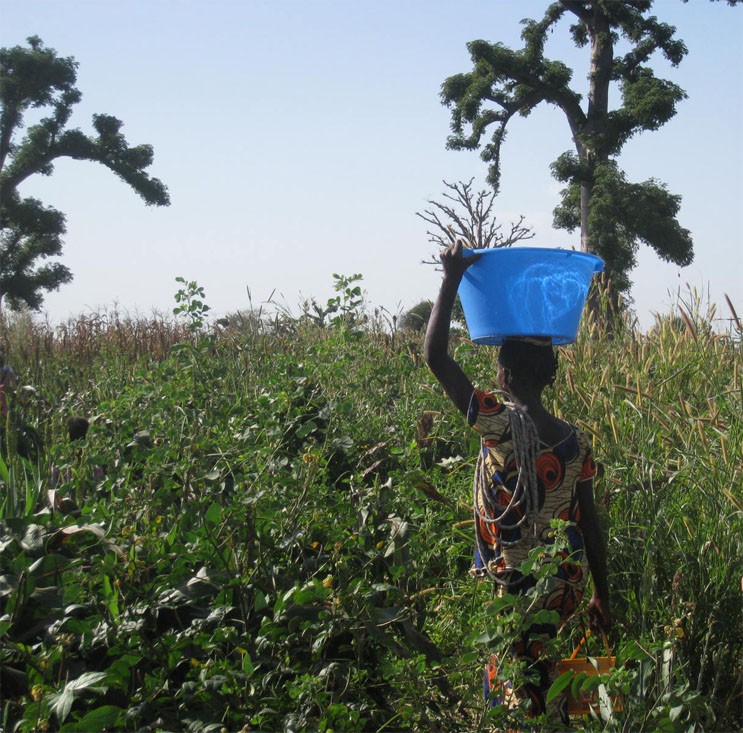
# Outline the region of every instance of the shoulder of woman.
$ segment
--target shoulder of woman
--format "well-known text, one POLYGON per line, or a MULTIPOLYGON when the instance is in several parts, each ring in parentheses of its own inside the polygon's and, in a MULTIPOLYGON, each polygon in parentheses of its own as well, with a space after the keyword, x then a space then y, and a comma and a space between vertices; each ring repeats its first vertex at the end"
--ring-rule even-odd
POLYGON ((472 395, 467 416, 468 422, 471 426, 478 430, 485 430, 488 432, 505 421, 507 424, 508 418, 508 408, 500 400, 496 394, 477 389, 475 389, 472 395))
POLYGON ((573 428, 575 434, 578 446, 578 451, 583 461, 589 460, 593 461, 593 448, 592 443, 587 433, 574 425, 573 428))
POLYGON ((470 401, 470 414, 474 413, 474 417, 488 415, 497 415, 507 410, 507 408, 496 394, 475 388, 470 401))

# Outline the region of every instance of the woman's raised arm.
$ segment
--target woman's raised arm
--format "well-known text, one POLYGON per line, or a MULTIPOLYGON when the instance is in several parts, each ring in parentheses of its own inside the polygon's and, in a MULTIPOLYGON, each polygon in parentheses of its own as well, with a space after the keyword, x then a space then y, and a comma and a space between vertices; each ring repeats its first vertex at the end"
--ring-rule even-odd
POLYGON ((463 254, 463 243, 459 240, 440 255, 444 273, 440 290, 432 310, 426 333, 424 349, 426 362, 434 375, 442 385, 447 395, 463 414, 467 414, 473 390, 472 384, 459 365, 450 355, 448 349, 451 316, 460 281, 465 270, 481 256, 475 255, 465 258, 463 254))

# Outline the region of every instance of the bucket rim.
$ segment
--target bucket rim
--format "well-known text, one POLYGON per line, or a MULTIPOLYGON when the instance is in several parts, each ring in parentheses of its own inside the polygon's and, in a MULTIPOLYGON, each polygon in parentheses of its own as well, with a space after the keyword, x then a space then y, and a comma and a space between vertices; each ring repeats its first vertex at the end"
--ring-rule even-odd
POLYGON ((511 246, 507 247, 475 248, 465 248, 462 250, 465 257, 470 257, 475 254, 484 255, 489 255, 497 253, 517 252, 518 253, 537 253, 542 254, 546 253, 561 254, 586 260, 593 261, 595 267, 594 272, 602 272, 605 264, 602 258, 593 253, 556 247, 516 246, 511 246))
POLYGON ((543 338, 552 338, 552 347, 559 346, 565 346, 575 342, 577 339, 577 334, 518 333, 510 333, 506 334, 500 333, 493 333, 491 334, 483 334, 475 336, 471 335, 470 340, 478 345, 491 346, 502 346, 505 339, 515 339, 532 337, 543 338))

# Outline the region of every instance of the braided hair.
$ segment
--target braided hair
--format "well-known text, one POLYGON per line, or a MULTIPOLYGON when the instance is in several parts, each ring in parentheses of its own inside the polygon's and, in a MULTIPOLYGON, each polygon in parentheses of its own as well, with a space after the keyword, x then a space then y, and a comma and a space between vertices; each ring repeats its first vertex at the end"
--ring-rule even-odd
POLYGON ((535 388, 542 389, 553 384, 557 373, 558 363, 558 356, 549 339, 520 339, 513 338, 504 340, 501 346, 498 359, 501 366, 517 376, 521 382, 535 388))

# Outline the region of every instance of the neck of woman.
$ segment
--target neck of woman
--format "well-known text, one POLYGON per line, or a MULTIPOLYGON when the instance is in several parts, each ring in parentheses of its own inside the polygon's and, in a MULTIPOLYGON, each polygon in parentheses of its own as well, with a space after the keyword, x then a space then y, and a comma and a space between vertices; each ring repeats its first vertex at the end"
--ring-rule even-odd
POLYGON ((536 420, 538 415, 543 415, 546 411, 542 403, 541 391, 537 392, 526 390, 511 390, 509 394, 514 404, 528 413, 533 420, 536 420))

